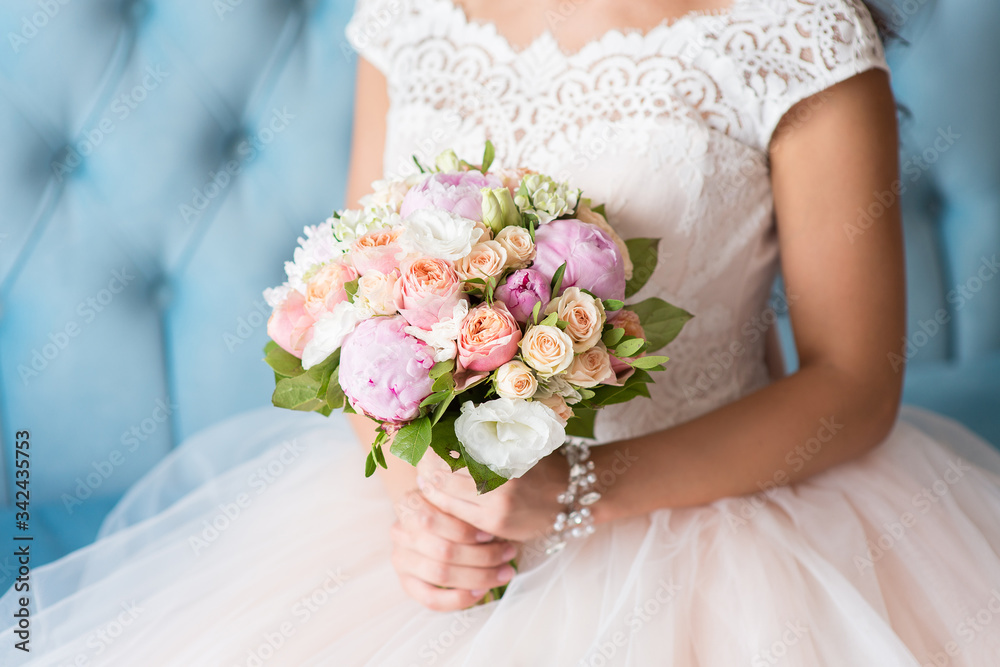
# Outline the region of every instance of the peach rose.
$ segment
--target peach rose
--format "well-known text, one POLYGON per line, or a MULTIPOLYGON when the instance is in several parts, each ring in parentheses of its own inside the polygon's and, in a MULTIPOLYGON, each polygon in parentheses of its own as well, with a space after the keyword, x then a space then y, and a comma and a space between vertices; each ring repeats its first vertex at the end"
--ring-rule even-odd
POLYGON ((359 274, 363 275, 371 271, 377 271, 383 274, 390 274, 398 265, 396 257, 401 250, 397 242, 402 231, 401 227, 391 229, 376 229, 365 234, 356 240, 352 245, 350 257, 354 266, 359 274))
POLYGON ((458 354, 459 364, 464 368, 475 371, 488 372, 498 368, 513 358, 517 351, 521 335, 520 329, 516 321, 503 303, 496 303, 491 307, 486 304, 481 304, 470 310, 461 325, 458 342, 458 354))
POLYGON ((331 262, 322 266, 309 280, 306 285, 305 298, 305 307, 313 319, 317 319, 326 312, 332 312, 333 308, 339 303, 347 300, 347 294, 344 288, 345 284, 357 279, 358 273, 353 267, 347 264, 336 262, 331 262))
POLYGON ((451 315, 457 302, 465 298, 461 291, 462 284, 457 274, 449 261, 442 259, 421 257, 402 261, 400 276, 394 287, 394 297, 397 308, 409 324, 427 330, 443 318, 451 315))
POLYGON ((578 387, 589 388, 608 381, 616 381, 616 376, 611 366, 611 360, 604 343, 599 343, 575 357, 563 376, 566 381, 578 387))
POLYGON ((300 292, 293 290, 288 295, 286 299, 274 309, 268 321, 267 330, 269 337, 273 340, 284 350, 301 359, 304 348, 312 337, 313 332, 312 327, 315 321, 305 308, 305 298, 300 292))
POLYGON ((491 172, 500 179, 504 187, 507 187, 513 197, 518 189, 522 180, 526 175, 536 173, 532 170, 524 168, 506 169, 491 170, 491 172))
POLYGON ((395 285, 399 278, 399 271, 395 269, 388 274, 384 274, 376 270, 366 273, 359 278, 358 288, 354 303, 378 316, 394 315, 397 311, 395 300, 395 285))
POLYGON ((472 249, 471 253, 457 262, 455 267, 458 274, 462 279, 467 280, 477 278, 485 280, 489 278, 497 279, 503 272, 507 263, 507 251, 496 241, 487 241, 476 244, 472 249))
POLYGON ((549 303, 545 310, 546 314, 557 312, 559 319, 567 323, 566 332, 573 341, 574 345, 574 352, 579 353, 591 348, 600 341, 606 317, 605 309, 601 300, 595 298, 576 287, 568 287, 559 298, 549 303))
POLYGON ((535 246, 528 231, 521 227, 509 226, 502 229, 497 235, 495 240, 506 250, 507 258, 507 268, 519 269, 527 267, 535 257, 535 246))
MULTIPOLYGON (((624 329, 625 335, 635 337, 646 338, 638 315, 630 310, 622 309, 615 314, 609 321, 612 326, 624 329)), ((611 356, 611 365, 617 376, 617 380, 615 384, 622 384, 634 373, 634 369, 629 365, 621 361, 617 357, 611 356)))
POLYGON ((498 395, 505 398, 518 399, 527 399, 533 396, 538 387, 538 383, 532 371, 527 365, 520 361, 513 360, 508 362, 497 369, 495 380, 495 387, 498 395))
POLYGON ((572 409, 566 402, 564 396, 553 394, 547 397, 535 400, 550 408, 563 423, 564 425, 575 415, 572 409))
POLYGON ((588 204, 582 203, 578 206, 575 217, 579 220, 596 226, 606 233, 612 240, 618 248, 623 258, 624 273, 626 281, 632 279, 634 268, 626 245, 623 240, 607 221, 604 216, 592 210, 588 204))
POLYGON ((545 325, 537 325, 530 327, 521 341, 521 355, 525 362, 534 369, 543 377, 548 377, 566 370, 573 361, 573 340, 565 333, 557 327, 545 325))

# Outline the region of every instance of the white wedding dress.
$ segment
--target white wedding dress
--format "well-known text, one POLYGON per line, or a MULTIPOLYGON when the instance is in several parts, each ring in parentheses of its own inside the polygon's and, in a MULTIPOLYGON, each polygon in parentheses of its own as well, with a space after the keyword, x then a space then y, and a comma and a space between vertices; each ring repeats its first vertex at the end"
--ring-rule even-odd
MULTIPOLYGON (((363 478, 365 450, 353 440, 343 419, 265 409, 227 421, 190 439, 134 487, 107 519, 98 542, 34 572, 33 665, 375 665, 723 667, 775 665, 845 667, 1000 666, 1000 455, 951 420, 905 408, 889 438, 869 454, 795 486, 599 525, 596 534, 550 557, 528 550, 503 600, 457 613, 431 613, 403 594, 390 563, 389 529, 395 514, 378 481, 363 478)), ((639 297, 659 296, 696 314, 668 351, 672 359, 646 399, 607 409, 598 420, 602 443, 662 430, 766 386, 763 327, 778 255, 766 150, 773 128, 797 101, 806 115, 827 87, 870 68, 885 68, 882 50, 867 12, 857 0, 738 0, 730 10, 685 16, 643 34, 612 31, 569 56, 548 33, 518 51, 491 26, 472 23, 450 0, 363 0, 348 33, 363 55, 387 75, 391 95, 385 163, 388 173, 409 172, 414 152, 426 162, 446 146, 473 160, 489 137, 505 166, 527 166, 570 179, 606 209, 625 237, 661 236, 659 266, 639 297)), ((841 436, 835 414, 787 461, 789 473, 810 453, 841 436)), ((0 634, 0 663, 26 663, 9 628, 0 634)), ((17 595, 10 591, 0 603, 3 624, 10 624, 17 595)))

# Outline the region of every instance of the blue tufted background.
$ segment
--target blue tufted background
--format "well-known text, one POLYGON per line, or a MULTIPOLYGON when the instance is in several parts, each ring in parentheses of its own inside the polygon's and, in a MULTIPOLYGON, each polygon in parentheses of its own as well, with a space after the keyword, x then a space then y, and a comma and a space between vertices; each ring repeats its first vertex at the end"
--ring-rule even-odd
MULTIPOLYGON (((31 430, 32 520, 36 566, 92 540, 102 516, 128 486, 189 434, 239 411, 267 404, 273 378, 259 359, 266 336, 262 288, 281 282, 281 267, 303 226, 321 220, 343 200, 355 58, 342 36, 353 2, 251 0, 6 0, 0 7, 0 212, 0 438, 4 470, 0 536, 13 531, 13 437, 16 430, 31 430)), ((1000 248, 1000 130, 993 119, 999 106, 1000 7, 989 0, 951 0, 932 10, 928 0, 904 0, 898 24, 913 46, 893 52, 897 93, 914 117, 903 124, 905 193, 910 279, 912 357, 906 398, 953 415, 1000 444, 1000 279, 976 283, 977 274, 1000 248), (932 335, 916 335, 940 308, 948 320, 932 335), (965 297, 947 296, 964 285, 965 297), (927 152, 922 166, 911 160, 927 152)), ((0 590, 10 582, 12 560, 0 558, 0 590)))

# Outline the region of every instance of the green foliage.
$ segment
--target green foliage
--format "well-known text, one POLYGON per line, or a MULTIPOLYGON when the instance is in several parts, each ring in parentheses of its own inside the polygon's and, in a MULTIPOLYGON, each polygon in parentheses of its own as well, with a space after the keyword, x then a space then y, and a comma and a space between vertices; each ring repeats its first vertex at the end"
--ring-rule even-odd
POLYGON ((286 351, 273 341, 269 341, 264 349, 265 354, 264 359, 267 364, 271 367, 278 376, 285 377, 294 377, 304 372, 302 368, 300 359, 291 354, 286 351))
POLYGON ((450 467, 454 472, 466 466, 460 443, 454 431, 454 425, 458 415, 451 414, 444 417, 432 427, 431 447, 450 467))
POLYGON ((658 298, 653 297, 636 304, 627 306, 627 309, 632 311, 638 315, 648 343, 647 350, 653 352, 661 349, 677 337, 683 327, 693 316, 689 313, 658 298))
POLYGON ((415 466, 425 453, 432 440, 432 425, 429 417, 422 417, 401 428, 396 434, 389 450, 399 458, 415 466))
POLYGON ((476 484, 478 493, 483 494, 493 490, 504 484, 508 480, 489 469, 488 467, 476 461, 466 451, 459 441, 460 450, 469 471, 476 484))
POLYGON ((483 174, 487 173, 495 158, 495 148, 491 141, 487 140, 485 145, 484 154, 482 162, 481 171, 483 174))
POLYGON ((638 292, 649 280, 656 268, 658 261, 658 249, 659 239, 640 238, 626 240, 626 247, 633 264, 633 277, 626 284, 625 298, 629 298, 638 292))
POLYGON ((551 282, 551 295, 553 299, 558 298, 562 284, 563 277, 566 269, 566 262, 563 262, 553 275, 551 282))

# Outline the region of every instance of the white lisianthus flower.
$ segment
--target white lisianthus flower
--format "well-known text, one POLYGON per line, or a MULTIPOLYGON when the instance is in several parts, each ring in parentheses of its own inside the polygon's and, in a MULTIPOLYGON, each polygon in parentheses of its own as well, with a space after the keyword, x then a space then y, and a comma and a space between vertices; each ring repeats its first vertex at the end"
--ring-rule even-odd
POLYGON ((468 301, 463 299, 456 304, 451 317, 443 319, 431 325, 430 330, 425 330, 418 327, 410 326, 404 328, 404 332, 421 340, 435 349, 434 362, 441 362, 453 359, 457 356, 457 341, 460 335, 462 322, 468 313, 469 307, 468 301))
POLYGON ((540 224, 545 224, 565 214, 575 210, 579 202, 581 191, 577 188, 572 188, 566 183, 558 183, 548 176, 541 174, 528 174, 522 179, 521 186, 526 190, 527 195, 519 194, 515 196, 515 203, 522 212, 534 213, 538 218, 540 224))
POLYGON ((302 367, 306 370, 322 362, 331 354, 340 347, 345 337, 353 331, 361 321, 368 319, 364 311, 348 301, 343 301, 335 306, 333 310, 324 314, 313 326, 313 336, 304 348, 302 356, 302 367))
POLYGON ((481 233, 476 227, 475 221, 461 217, 440 209, 419 209, 410 214, 403 222, 404 230, 400 237, 399 242, 405 253, 421 255, 455 262, 468 255, 479 238, 481 233))
POLYGON ((553 452, 565 442, 566 436, 564 424, 553 410, 540 402, 505 398, 499 398, 476 406, 468 400, 462 406, 460 415, 455 423, 455 433, 469 455, 497 474, 508 479, 520 477, 544 457, 553 452))

